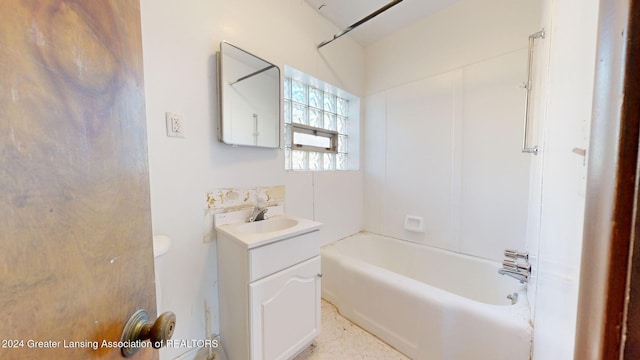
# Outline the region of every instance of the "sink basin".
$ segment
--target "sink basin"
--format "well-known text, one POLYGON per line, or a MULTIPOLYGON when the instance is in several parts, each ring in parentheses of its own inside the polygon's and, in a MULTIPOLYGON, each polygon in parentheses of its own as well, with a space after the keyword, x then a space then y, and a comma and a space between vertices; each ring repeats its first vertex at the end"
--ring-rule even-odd
POLYGON ((243 233, 264 233, 285 230, 292 227, 296 226, 298 224, 298 220, 291 218, 275 218, 269 219, 248 223, 238 226, 237 231, 243 233))
POLYGON ((249 209, 215 214, 214 222, 217 236, 220 236, 233 239, 249 249, 254 248, 282 240, 287 239, 318 230, 323 224, 311 220, 290 216, 278 211, 278 207, 274 207, 268 213, 276 213, 264 220, 247 223, 246 220, 251 215, 253 210, 249 209))

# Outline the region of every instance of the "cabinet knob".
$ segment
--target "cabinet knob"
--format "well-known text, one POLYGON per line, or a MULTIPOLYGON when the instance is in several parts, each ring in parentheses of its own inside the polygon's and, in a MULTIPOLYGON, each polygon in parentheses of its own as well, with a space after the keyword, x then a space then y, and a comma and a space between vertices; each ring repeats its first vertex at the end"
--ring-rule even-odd
POLYGON ((153 348, 158 349, 162 347, 172 336, 175 329, 176 317, 173 312, 164 312, 153 322, 150 321, 148 313, 144 310, 137 310, 131 317, 125 326, 121 337, 121 341, 132 346, 122 346, 121 352, 124 357, 131 357, 138 351, 140 347, 134 346, 137 341, 141 341, 150 340, 153 348))
POLYGON ((320 272, 319 274, 318 272, 317 277, 322 278, 322 274, 320 272))

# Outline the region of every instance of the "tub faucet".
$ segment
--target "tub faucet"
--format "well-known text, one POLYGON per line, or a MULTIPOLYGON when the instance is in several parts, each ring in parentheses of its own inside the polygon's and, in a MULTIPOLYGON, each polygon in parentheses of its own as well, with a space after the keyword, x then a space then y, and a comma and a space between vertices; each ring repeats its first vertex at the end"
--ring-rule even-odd
POLYGON ((257 205, 256 205, 253 211, 251 216, 247 219, 247 222, 261 221, 265 219, 264 217, 266 212, 268 211, 268 207, 261 207, 257 205))
POLYGON ((505 255, 508 259, 503 260, 502 264, 502 268, 498 270, 498 273, 502 275, 506 275, 514 278, 524 284, 528 282, 528 279, 531 273, 531 266, 528 261, 528 253, 524 253, 513 250, 505 250, 505 255), (525 263, 521 263, 517 260, 520 258, 525 260, 525 263))
POLYGON ((517 280, 521 283, 523 284, 528 282, 528 280, 529 274, 527 273, 520 272, 502 268, 498 270, 498 273, 502 275, 506 275, 516 279, 517 280))
POLYGON ((528 252, 522 252, 512 249, 506 249, 504 252, 505 257, 515 259, 521 258, 527 261, 528 261, 528 252))

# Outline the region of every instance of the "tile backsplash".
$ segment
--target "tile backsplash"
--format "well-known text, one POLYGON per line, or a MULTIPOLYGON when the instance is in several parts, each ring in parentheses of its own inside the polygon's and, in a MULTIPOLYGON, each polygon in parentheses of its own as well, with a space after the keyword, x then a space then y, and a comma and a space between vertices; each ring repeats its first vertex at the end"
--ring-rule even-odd
POLYGON ((240 210, 256 206, 284 206, 285 202, 285 185, 279 185, 277 186, 270 186, 250 188, 227 188, 215 189, 206 193, 206 201, 204 229, 204 242, 212 242, 215 238, 215 225, 213 220, 214 214, 240 210))
POLYGON ((211 191, 206 194, 206 204, 208 210, 212 210, 216 213, 236 210, 259 204, 262 206, 284 205, 285 197, 285 186, 271 186, 269 187, 243 188, 230 188, 218 189, 211 191))

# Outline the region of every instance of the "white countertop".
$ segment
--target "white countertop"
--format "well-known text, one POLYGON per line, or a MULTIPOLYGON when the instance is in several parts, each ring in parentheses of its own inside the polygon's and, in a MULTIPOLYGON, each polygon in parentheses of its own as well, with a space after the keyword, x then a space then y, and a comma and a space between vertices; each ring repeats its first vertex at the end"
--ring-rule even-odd
POLYGON ((265 245, 282 240, 318 230, 322 225, 321 223, 311 220, 296 217, 284 214, 278 214, 268 217, 260 222, 268 222, 271 220, 292 219, 298 222, 294 225, 281 230, 262 232, 247 232, 246 229, 247 222, 245 220, 251 212, 246 210, 242 212, 218 214, 216 216, 216 230, 222 233, 228 237, 237 241, 249 249, 265 245))

